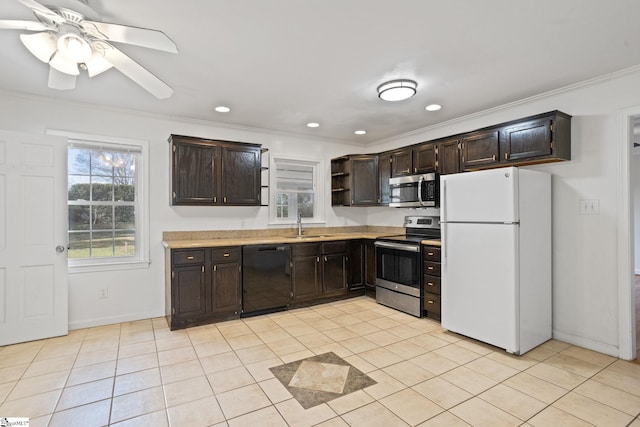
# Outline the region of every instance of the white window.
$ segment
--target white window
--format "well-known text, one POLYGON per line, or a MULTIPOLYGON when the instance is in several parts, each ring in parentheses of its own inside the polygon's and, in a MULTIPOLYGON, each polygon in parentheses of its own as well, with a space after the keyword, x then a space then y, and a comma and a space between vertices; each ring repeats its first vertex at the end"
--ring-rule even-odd
POLYGON ((148 143, 138 141, 98 141, 92 137, 74 135, 69 137, 67 174, 68 180, 67 190, 68 218, 68 263, 72 270, 83 271, 104 268, 112 269, 116 264, 125 267, 140 267, 148 265, 147 206, 146 181, 145 161, 148 151, 148 143))
POLYGON ((286 224, 295 223, 299 214, 305 223, 318 223, 324 221, 323 215, 324 209, 323 184, 320 178, 321 162, 312 160, 308 160, 274 157, 270 165, 271 189, 270 213, 271 223, 279 223, 286 224))

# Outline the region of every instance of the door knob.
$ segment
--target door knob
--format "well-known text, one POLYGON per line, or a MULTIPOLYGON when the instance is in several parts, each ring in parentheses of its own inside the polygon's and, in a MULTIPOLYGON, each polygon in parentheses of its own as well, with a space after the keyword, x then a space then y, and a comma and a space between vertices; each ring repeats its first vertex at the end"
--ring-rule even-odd
POLYGON ((65 248, 63 245, 57 245, 55 249, 57 253, 61 253, 64 252, 65 248))

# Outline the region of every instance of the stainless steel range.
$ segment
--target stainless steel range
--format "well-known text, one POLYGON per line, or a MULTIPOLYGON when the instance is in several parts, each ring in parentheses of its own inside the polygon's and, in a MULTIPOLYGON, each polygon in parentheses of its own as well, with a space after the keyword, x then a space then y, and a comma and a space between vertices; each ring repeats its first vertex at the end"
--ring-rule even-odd
POLYGON ((406 216, 404 221, 405 235, 386 236, 378 238, 375 242, 376 266, 377 273, 376 284, 376 299, 378 303, 391 307, 415 316, 422 317, 422 307, 423 291, 421 283, 422 269, 421 241, 427 239, 440 239, 440 232, 439 217, 429 216, 406 216))

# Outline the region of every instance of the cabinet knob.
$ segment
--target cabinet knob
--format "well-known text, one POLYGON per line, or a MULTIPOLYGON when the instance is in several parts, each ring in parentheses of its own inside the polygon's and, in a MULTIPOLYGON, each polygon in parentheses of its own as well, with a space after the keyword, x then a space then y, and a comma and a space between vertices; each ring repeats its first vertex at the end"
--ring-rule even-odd
POLYGON ((427 266, 428 270, 433 270, 434 269, 433 266, 428 266, 428 268, 427 266))
POLYGON ((229 253, 225 253, 224 252, 223 257, 228 257, 231 255, 229 253))
POLYGON ((217 203, 217 198, 215 195, 213 198, 213 202, 216 203, 217 203))
POLYGON ((193 260, 194 258, 194 256, 187 256, 186 259, 189 260, 193 260))
POLYGON ((433 282, 429 282, 428 281, 427 286, 434 286, 434 283, 433 282))
POLYGON ((434 304, 434 301, 432 300, 428 300, 427 303, 430 304, 434 304))
POLYGON ((427 255, 429 256, 433 256, 434 254, 434 252, 428 252, 427 255))

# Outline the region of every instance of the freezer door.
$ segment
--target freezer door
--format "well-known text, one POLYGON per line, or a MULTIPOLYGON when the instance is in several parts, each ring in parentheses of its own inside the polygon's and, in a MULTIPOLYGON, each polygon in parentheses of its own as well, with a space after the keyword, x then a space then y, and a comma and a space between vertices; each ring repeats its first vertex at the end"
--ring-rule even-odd
POLYGON ((519 353, 518 320, 518 269, 516 261, 518 257, 518 225, 492 224, 453 224, 449 223, 442 226, 442 235, 441 322, 443 327, 451 331, 503 348, 512 353, 519 353))
POLYGON ((440 176, 441 221, 452 222, 518 222, 518 209, 517 191, 518 185, 518 169, 513 167, 446 175, 440 176))

